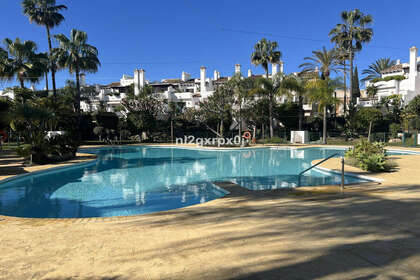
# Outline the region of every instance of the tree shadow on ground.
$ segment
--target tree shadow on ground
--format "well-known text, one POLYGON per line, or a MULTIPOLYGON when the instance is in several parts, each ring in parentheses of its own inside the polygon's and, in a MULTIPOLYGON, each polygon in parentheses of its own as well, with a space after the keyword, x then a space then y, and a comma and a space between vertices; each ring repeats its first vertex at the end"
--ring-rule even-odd
MULTIPOLYGON (((169 226, 173 228, 191 228, 203 232, 202 236, 178 240, 143 252, 143 256, 137 256, 136 261, 158 258, 164 259, 174 254, 188 255, 211 251, 222 251, 228 247, 231 261, 226 260, 218 273, 213 274, 215 279, 368 279, 383 277, 387 279, 405 279, 420 276, 420 269, 417 264, 420 260, 420 225, 416 221, 420 220, 420 196, 413 197, 408 200, 393 200, 382 197, 350 193, 339 196, 309 196, 301 198, 292 197, 285 192, 274 191, 272 192, 246 192, 241 195, 227 196, 222 202, 177 210, 170 215, 166 213, 155 213, 138 220, 124 222, 120 226, 137 227, 151 226, 163 230, 169 226), (229 270, 236 271, 231 277, 220 277, 229 270), (236 260, 240 260, 248 265, 239 265, 236 260), (235 229, 239 225, 246 225, 240 230, 235 229)), ((392 191, 407 191, 418 190, 419 186, 407 185, 393 188, 392 191)), ((126 256, 120 255, 115 261, 129 261, 126 256)))

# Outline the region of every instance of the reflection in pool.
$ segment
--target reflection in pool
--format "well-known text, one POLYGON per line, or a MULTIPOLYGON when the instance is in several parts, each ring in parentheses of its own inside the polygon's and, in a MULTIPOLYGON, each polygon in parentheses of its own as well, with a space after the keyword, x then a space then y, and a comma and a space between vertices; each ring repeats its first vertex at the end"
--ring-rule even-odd
MULTIPOLYGON (((101 217, 133 215, 168 210, 206 202, 224 196, 227 192, 213 185, 212 181, 229 180, 252 190, 260 190, 295 187, 297 182, 297 174, 311 165, 312 160, 326 157, 335 153, 343 153, 343 150, 314 148, 296 149, 273 149, 267 148, 257 149, 216 151, 158 147, 116 147, 110 148, 83 150, 98 154, 98 160, 78 166, 34 174, 11 180, 0 185, 0 214, 23 217, 101 217)), ((313 169, 302 177, 302 185, 340 184, 340 176, 313 169)), ((347 176, 346 183, 359 182, 359 178, 347 176)))

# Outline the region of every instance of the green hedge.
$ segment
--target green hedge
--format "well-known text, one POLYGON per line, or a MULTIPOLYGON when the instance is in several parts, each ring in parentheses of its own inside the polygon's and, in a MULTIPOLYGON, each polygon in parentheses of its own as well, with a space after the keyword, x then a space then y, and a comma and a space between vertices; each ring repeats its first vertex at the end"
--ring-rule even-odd
POLYGON ((404 77, 406 76, 400 75, 395 75, 393 76, 389 76, 382 78, 375 78, 371 80, 371 83, 376 83, 382 81, 389 81, 394 80, 401 81, 407 78, 404 77))

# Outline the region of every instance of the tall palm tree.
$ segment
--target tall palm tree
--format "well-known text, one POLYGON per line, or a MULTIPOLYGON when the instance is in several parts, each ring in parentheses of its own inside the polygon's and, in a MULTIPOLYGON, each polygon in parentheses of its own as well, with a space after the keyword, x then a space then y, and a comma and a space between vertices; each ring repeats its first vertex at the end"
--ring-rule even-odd
POLYGON ((340 102, 333 94, 337 88, 343 87, 339 78, 333 80, 328 77, 324 78, 325 79, 320 78, 316 78, 309 80, 306 84, 306 88, 308 92, 308 97, 311 102, 318 104, 319 111, 323 110, 323 144, 327 144, 327 106, 337 106, 340 102))
POLYGON ((313 51, 313 56, 303 58, 308 61, 298 66, 303 68, 303 72, 309 72, 313 73, 320 70, 320 79, 317 74, 314 78, 310 79, 307 84, 306 87, 307 90, 312 92, 310 99, 314 102, 317 102, 319 106, 323 109, 323 143, 326 144, 327 124, 327 106, 331 104, 332 93, 329 86, 330 76, 331 72, 336 72, 340 70, 340 68, 337 51, 336 49, 327 50, 324 46, 322 51, 313 51), (325 92, 321 92, 323 89, 325 92))
POLYGON ((100 63, 98 56, 98 52, 97 48, 87 43, 88 37, 86 32, 80 31, 72 28, 69 39, 64 34, 60 34, 53 36, 59 41, 59 47, 54 55, 57 59, 57 63, 60 67, 67 68, 71 74, 75 72, 77 93, 76 96, 76 110, 80 115, 80 100, 81 96, 80 77, 81 71, 92 72, 96 72, 100 63))
MULTIPOLYGON (((56 0, 25 0, 22 2, 23 12, 29 19, 31 23, 34 22, 41 26, 45 26, 47 34, 48 42, 50 57, 52 56, 53 50, 51 40, 50 28, 51 29, 57 26, 64 20, 64 16, 59 12, 68 8, 64 5, 56 5, 56 0)), ((53 92, 55 98, 56 96, 56 89, 55 70, 55 66, 52 62, 50 66, 52 76, 52 80, 53 92)), ((48 89, 48 83, 47 85, 47 91, 48 89)))
MULTIPOLYGON (((279 63, 281 58, 282 54, 278 49, 278 43, 274 41, 267 40, 266 38, 263 38, 255 44, 253 53, 251 55, 251 62, 255 65, 261 65, 264 69, 266 73, 266 78, 270 77, 269 76, 268 71, 268 66, 271 62, 271 64, 275 64, 279 63)), ((270 138, 274 137, 273 136, 273 121, 272 116, 273 104, 273 100, 270 99, 269 106, 270 138)))
POLYGON ((272 109, 274 107, 275 97, 280 96, 292 96, 292 89, 289 83, 286 83, 285 75, 279 73, 271 79, 265 78, 260 78, 255 81, 255 86, 250 92, 251 95, 256 95, 261 97, 267 99, 269 107, 270 134, 270 138, 274 137, 273 136, 272 109))
POLYGON ((37 47, 35 42, 31 41, 26 41, 22 42, 18 37, 13 41, 7 37, 4 41, 5 49, 0 50, 0 78, 9 80, 15 77, 20 84, 21 89, 25 87, 25 81, 37 82, 42 74, 41 66, 38 61, 36 51, 37 47))
POLYGON ((375 78, 380 78, 382 74, 382 71, 396 64, 396 62, 395 61, 390 59, 391 58, 381 58, 372 63, 368 66, 368 69, 363 70, 362 75, 368 75, 361 80, 364 81, 369 81, 375 78))
MULTIPOLYGON (((362 50, 362 45, 371 41, 373 34, 373 29, 368 27, 373 21, 372 16, 363 14, 360 10, 356 9, 351 11, 343 11, 341 14, 342 23, 337 24, 330 32, 329 35, 331 38, 331 42, 335 43, 337 46, 347 50, 349 59, 350 69, 350 73, 353 73, 353 63, 355 52, 362 50)), ((354 102, 353 89, 353 82, 350 78, 350 92, 351 102, 355 103, 354 102)))
POLYGON ((275 64, 279 63, 282 56, 282 52, 278 50, 278 42, 274 41, 267 40, 266 38, 263 38, 255 44, 253 53, 251 55, 251 61, 255 66, 261 65, 264 69, 266 73, 266 78, 268 78, 268 66, 271 62, 271 64, 275 64))

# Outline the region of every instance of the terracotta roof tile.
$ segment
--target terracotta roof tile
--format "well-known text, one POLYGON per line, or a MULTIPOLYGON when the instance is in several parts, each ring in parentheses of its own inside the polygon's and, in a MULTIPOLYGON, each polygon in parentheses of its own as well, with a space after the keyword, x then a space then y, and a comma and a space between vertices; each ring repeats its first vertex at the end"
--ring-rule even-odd
POLYGON ((403 64, 398 64, 394 65, 382 71, 383 75, 384 74, 388 73, 401 72, 403 68, 402 65, 403 64))

